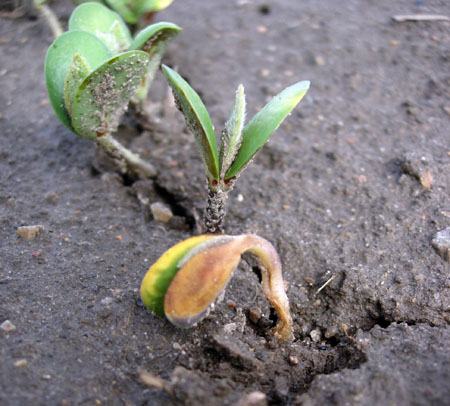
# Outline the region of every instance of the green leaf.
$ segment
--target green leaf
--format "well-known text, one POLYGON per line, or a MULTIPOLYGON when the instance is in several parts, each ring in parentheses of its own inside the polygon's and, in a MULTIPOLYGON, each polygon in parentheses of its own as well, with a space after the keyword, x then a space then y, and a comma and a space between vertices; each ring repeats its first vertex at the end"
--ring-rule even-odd
POLYGON ((88 63, 84 57, 80 54, 76 53, 74 57, 65 80, 64 89, 64 99, 66 108, 70 115, 72 110, 72 105, 74 97, 79 85, 82 81, 89 73, 91 69, 90 68, 88 63))
POLYGON ((168 44, 182 29, 173 23, 159 22, 161 23, 154 24, 146 28, 137 34, 130 47, 130 50, 141 50, 148 53, 150 61, 145 79, 141 85, 135 97, 138 99, 145 99, 152 82, 160 64, 162 58, 167 48, 168 44))
POLYGON ((64 94, 65 81, 69 70, 72 64, 75 54, 81 54, 91 68, 95 69, 112 56, 107 47, 96 37, 91 33, 80 31, 71 31, 63 34, 57 38, 49 48, 47 52, 45 64, 45 70, 46 82, 50 101, 56 114, 65 126, 74 131, 71 122, 71 118, 65 105, 64 94))
POLYGON ((166 44, 178 34, 181 30, 181 28, 175 24, 166 22, 162 22, 153 24, 140 31, 135 37, 130 46, 130 50, 141 50, 147 52, 150 56, 154 54, 158 51, 158 46, 166 44))
POLYGON ((128 28, 122 18, 117 14, 101 4, 90 2, 82 4, 75 9, 72 14, 69 21, 69 30, 80 30, 89 32, 95 35, 106 44, 113 54, 127 50, 132 41, 131 35, 128 28))
POLYGON ((163 64, 162 69, 168 82, 172 89, 178 109, 184 114, 188 128, 191 130, 195 137, 206 169, 209 180, 218 180, 219 174, 219 168, 218 155, 215 135, 213 126, 209 115, 203 103, 198 95, 186 81, 176 72, 163 64))
POLYGON ((115 56, 104 63, 85 78, 78 88, 72 107, 72 123, 77 133, 85 138, 92 139, 106 135, 116 130, 120 119, 137 89, 147 68, 148 62, 148 55, 141 51, 130 51, 115 56))
POLYGON ((245 166, 265 143, 293 109, 301 100, 308 90, 310 81, 301 81, 285 89, 271 100, 263 109, 258 112, 244 128, 242 133, 243 143, 235 160, 224 178, 229 179, 237 175, 245 166))
POLYGON ((232 164, 238 152, 242 142, 242 132, 245 120, 245 112, 246 104, 244 90, 243 86, 240 84, 236 93, 236 97, 230 118, 225 125, 225 129, 222 134, 221 147, 221 155, 220 170, 221 178, 223 179, 226 173, 232 164))

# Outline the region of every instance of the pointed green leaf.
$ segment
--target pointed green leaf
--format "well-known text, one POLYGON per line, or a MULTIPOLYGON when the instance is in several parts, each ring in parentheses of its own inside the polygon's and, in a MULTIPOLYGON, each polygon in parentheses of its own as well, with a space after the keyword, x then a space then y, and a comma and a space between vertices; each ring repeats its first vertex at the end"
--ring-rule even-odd
POLYGON ((75 54, 83 55, 89 66, 93 69, 95 69, 112 56, 107 47, 96 37, 91 33, 80 31, 71 31, 63 34, 57 38, 49 48, 46 56, 45 69, 46 82, 50 101, 55 112, 64 125, 73 131, 70 115, 65 105, 64 94, 65 81, 69 70, 72 64, 75 54))
POLYGON ((245 112, 246 104, 244 90, 243 86, 240 84, 236 93, 236 97, 231 115, 225 126, 225 130, 222 134, 221 145, 221 153, 220 170, 221 178, 223 178, 233 162, 238 152, 242 142, 242 131, 245 120, 245 112))
POLYGON ((65 80, 64 89, 64 95, 65 105, 67 110, 71 115, 73 99, 80 83, 88 75, 91 70, 88 63, 84 57, 80 54, 76 53, 74 57, 65 80))
POLYGON ((75 130, 78 134, 89 139, 94 139, 110 133, 116 130, 119 123, 120 118, 128 106, 130 100, 136 91, 147 69, 148 61, 148 55, 141 51, 130 51, 115 56, 107 61, 87 76, 80 85, 74 99, 72 109, 72 123, 75 130))
POLYGON ((130 47, 130 50, 141 50, 148 53, 150 60, 147 73, 144 81, 141 85, 135 97, 138 99, 145 99, 146 96, 156 73, 158 69, 162 58, 170 41, 181 31, 181 28, 176 25, 171 23, 162 22, 160 23, 154 24, 146 28, 137 34, 130 47))
POLYGON ((310 81, 301 81, 285 89, 271 100, 262 110, 258 112, 244 128, 242 134, 243 140, 242 145, 236 158, 233 164, 227 173, 225 178, 229 179, 237 175, 251 159, 255 154, 266 142, 295 106, 299 103, 306 93, 309 87, 310 81))
POLYGON ((91 2, 82 4, 75 9, 72 14, 69 21, 69 30, 80 30, 89 32, 95 35, 106 44, 114 55, 127 49, 132 41, 131 35, 128 28, 122 18, 116 13, 101 4, 91 2))
POLYGON ((203 103, 198 95, 186 81, 176 72, 163 64, 162 69, 168 82, 172 89, 178 107, 184 115, 188 126, 196 138, 205 167, 207 170, 208 179, 212 180, 218 180, 219 170, 218 154, 214 129, 209 115, 203 103))

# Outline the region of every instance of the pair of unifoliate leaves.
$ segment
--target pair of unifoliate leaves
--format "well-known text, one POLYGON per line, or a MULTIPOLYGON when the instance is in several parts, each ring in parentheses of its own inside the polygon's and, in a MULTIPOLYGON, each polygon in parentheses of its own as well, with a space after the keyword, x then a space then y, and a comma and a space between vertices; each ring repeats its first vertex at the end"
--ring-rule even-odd
POLYGON ((84 3, 75 9, 69 21, 69 31, 57 38, 48 50, 45 66, 46 80, 50 100, 57 116, 69 129, 86 138, 93 139, 115 131, 121 116, 134 96, 145 97, 168 43, 181 29, 172 23, 157 23, 146 28, 132 38, 128 28, 120 16, 99 3, 84 3))
POLYGON ((192 88, 178 73, 166 66, 162 66, 163 72, 173 91, 177 106, 184 115, 188 126, 196 138, 206 170, 210 186, 226 184, 226 181, 237 176, 254 156, 259 149, 263 146, 278 127, 305 95, 309 87, 309 81, 301 81, 285 89, 275 97, 244 126, 246 105, 243 85, 239 86, 231 115, 225 126, 225 130, 222 132, 220 152, 218 150, 213 126, 209 115, 202 101, 198 95, 192 88))

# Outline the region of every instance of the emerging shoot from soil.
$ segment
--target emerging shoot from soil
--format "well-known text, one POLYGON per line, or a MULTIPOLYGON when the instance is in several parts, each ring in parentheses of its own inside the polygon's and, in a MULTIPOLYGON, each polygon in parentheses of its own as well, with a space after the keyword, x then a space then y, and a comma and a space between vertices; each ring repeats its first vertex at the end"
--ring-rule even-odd
POLYGON ((258 150, 268 141, 270 137, 292 110, 301 100, 309 88, 309 81, 299 82, 285 89, 274 98, 244 126, 246 105, 243 85, 239 85, 231 115, 221 135, 220 146, 220 151, 218 150, 213 126, 209 115, 201 99, 188 83, 176 72, 163 64, 163 72, 173 91, 177 107, 185 117, 187 125, 196 138, 205 168, 208 182, 209 194, 208 204, 205 213, 205 222, 206 232, 211 233, 222 232, 222 222, 225 215, 224 207, 228 193, 232 190, 235 180, 250 162, 258 150))
POLYGON ((124 147, 110 135, 118 128, 120 118, 127 108, 130 100, 138 94, 141 99, 145 97, 168 43, 181 29, 172 23, 160 23, 149 26, 132 38, 128 28, 119 15, 98 3, 85 3, 75 9, 69 21, 69 31, 59 36, 50 47, 47 53, 45 65, 46 82, 50 100, 56 114, 63 124, 72 131, 83 137, 94 141, 113 157, 117 159, 131 172, 143 176, 154 176, 156 172, 152 166, 124 147))
POLYGON ((215 303, 223 298, 224 291, 244 252, 249 252, 253 254, 259 259, 262 278, 263 291, 269 302, 275 309, 280 319, 273 333, 281 341, 293 340, 292 323, 289 308, 289 303, 285 290, 279 256, 271 243, 257 235, 244 235, 234 236, 209 234, 190 238, 174 246, 167 251, 150 267, 141 284, 141 297, 148 309, 159 316, 164 316, 175 325, 182 328, 191 328, 209 314, 215 303))

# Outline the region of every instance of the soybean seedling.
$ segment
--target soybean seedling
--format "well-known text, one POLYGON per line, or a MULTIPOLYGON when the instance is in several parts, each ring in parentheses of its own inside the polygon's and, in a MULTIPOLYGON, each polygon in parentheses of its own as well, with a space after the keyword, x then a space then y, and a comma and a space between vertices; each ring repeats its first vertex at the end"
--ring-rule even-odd
POLYGON ((221 232, 223 219, 225 215, 224 207, 229 193, 232 189, 236 179, 250 162, 258 150, 268 141, 270 137, 291 111, 300 101, 306 93, 309 87, 309 81, 299 82, 285 89, 275 97, 244 126, 246 105, 243 85, 239 85, 231 115, 221 134, 220 145, 220 151, 218 150, 213 126, 209 115, 201 99, 191 86, 176 72, 163 64, 162 69, 168 82, 172 89, 177 107, 183 113, 188 127, 195 137, 199 148, 206 172, 209 192, 208 201, 205 213, 205 222, 206 232, 211 233, 221 232))
POLYGON ((289 310, 289 304, 282 276, 281 264, 278 254, 270 242, 256 235, 244 235, 234 236, 209 234, 189 238, 174 246, 164 253, 155 264, 150 267, 141 284, 141 297, 147 308, 155 314, 166 318, 175 325, 182 328, 192 327, 207 316, 218 300, 223 296, 226 286, 239 262, 242 254, 247 251, 253 254, 261 261, 262 286, 264 294, 277 312, 279 321, 273 332, 280 342, 293 340, 292 321, 289 310))
POLYGON ((168 43, 181 29, 172 23, 160 23, 149 26, 132 38, 129 30, 122 18, 116 13, 97 3, 85 3, 75 9, 69 20, 69 30, 57 38, 48 50, 45 63, 46 82, 51 104, 57 116, 64 125, 76 134, 94 141, 108 153, 121 162, 126 169, 141 176, 153 176, 157 173, 152 166, 127 149, 111 136, 118 126, 121 117, 137 92, 146 93, 155 74, 168 43))
POLYGON ((137 25, 141 16, 151 16, 155 13, 169 6, 174 0, 101 0, 100 2, 117 12, 128 24, 137 25))

